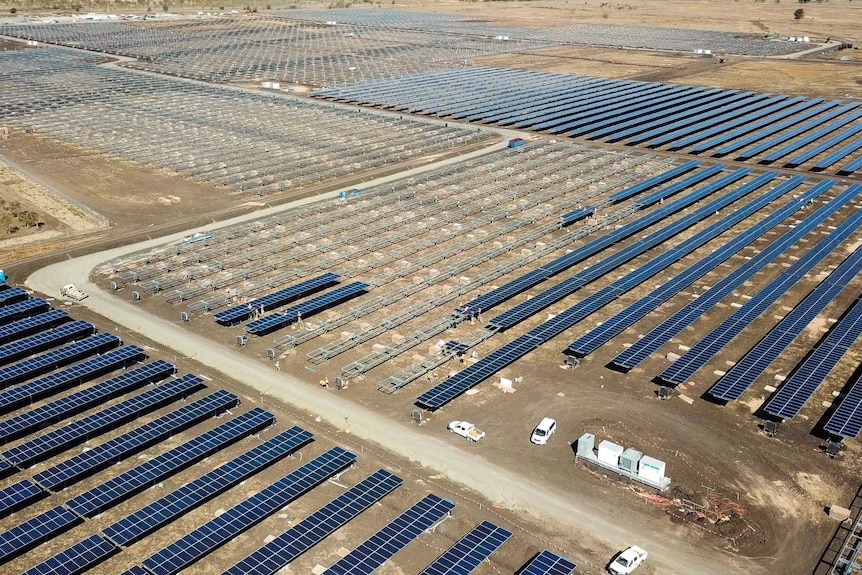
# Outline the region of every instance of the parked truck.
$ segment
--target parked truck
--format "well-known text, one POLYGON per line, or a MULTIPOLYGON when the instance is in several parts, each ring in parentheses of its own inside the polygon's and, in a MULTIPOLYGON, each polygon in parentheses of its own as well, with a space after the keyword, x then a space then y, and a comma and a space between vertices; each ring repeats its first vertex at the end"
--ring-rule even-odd
POLYGON ((452 421, 448 427, 449 431, 474 442, 481 440, 485 436, 485 432, 480 430, 470 423, 465 421, 452 421))
POLYGON ((74 301, 81 301, 87 298, 88 294, 80 290, 73 284, 67 284, 61 288, 60 293, 61 296, 70 299, 74 301))

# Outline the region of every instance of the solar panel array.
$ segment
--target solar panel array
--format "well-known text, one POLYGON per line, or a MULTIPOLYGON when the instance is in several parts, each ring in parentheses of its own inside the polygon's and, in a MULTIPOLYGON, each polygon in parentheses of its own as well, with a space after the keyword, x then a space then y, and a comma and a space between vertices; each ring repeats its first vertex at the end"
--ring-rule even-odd
POLYGON ((101 444, 34 475, 34 480, 43 488, 57 491, 135 452, 157 443, 203 420, 223 412, 239 403, 236 396, 224 390, 220 390, 167 414, 129 432, 101 444))
POLYGON ((303 446, 312 439, 312 433, 297 427, 293 427, 196 479, 104 529, 102 533, 117 545, 128 546, 237 484, 303 446))
POLYGON ((93 535, 26 571, 23 575, 77 575, 85 572, 121 550, 99 535, 93 535))
POLYGON ((368 288, 368 284, 360 282, 355 282, 325 293, 282 311, 248 323, 245 328, 248 333, 255 335, 263 335, 297 322, 302 318, 319 312, 359 295, 368 288))
POLYGON ((454 503, 448 499, 443 499, 433 494, 429 494, 330 567, 324 572, 328 575, 369 575, 420 535, 451 512, 454 508, 454 503))
POLYGON ((77 321, 71 323, 0 346, 0 365, 4 365, 52 347, 82 338, 95 333, 95 326, 85 321, 77 321))
POLYGON ((29 317, 4 326, 0 327, 0 344, 4 344, 19 338, 60 324, 68 320, 69 316, 65 311, 59 310, 52 310, 45 313, 29 317))
POLYGON ((275 423, 275 416, 260 407, 250 411, 235 417, 219 426, 136 467, 71 499, 67 504, 68 508, 79 515, 91 517, 144 489, 151 486, 243 438, 255 433, 275 423))
POLYGON ((143 561, 144 567, 154 575, 168 575, 177 573, 286 505, 341 470, 353 464, 356 458, 354 454, 339 447, 335 447, 205 524, 143 561))
MULTIPOLYGON (((103 354, 97 357, 72 366, 61 371, 50 374, 43 378, 22 384, 0 392, 0 413, 6 413, 13 410, 48 396, 53 395, 70 387, 93 379, 111 371, 131 364, 144 358, 145 354, 142 348, 135 346, 127 346, 103 354)), ((4 429, 4 425, 0 422, 0 430, 4 429)), ((4 433, 0 432, 0 437, 5 437, 4 433)))
POLYGON ((862 376, 857 376, 850 384, 850 389, 839 402, 837 408, 824 426, 825 430, 837 436, 851 438, 857 438, 862 430, 862 382, 862 376))
MULTIPOLYGON (((164 379, 176 372, 175 366, 163 360, 158 360, 121 374, 104 382, 92 386, 28 411, 19 414, 0 422, 0 442, 4 443, 30 433, 88 409, 98 404, 147 384, 164 379)), ((117 352, 109 352, 98 359, 105 359, 117 352)), ((125 350, 135 346, 130 346, 117 351, 125 350)), ((0 393, 0 403, 4 394, 0 393)))
POLYGON ((8 305, 23 301, 29 298, 29 294, 22 288, 14 287, 16 288, 11 288, 0 291, 0 306, 8 306, 8 305))
MULTIPOLYGON (((613 365, 625 369, 633 369, 659 348, 748 280, 854 198, 861 189, 852 185, 792 229, 788 231, 744 264, 723 278, 695 300, 685 306, 613 359, 613 365)), ((794 265, 814 265, 820 260, 813 257, 818 254, 823 258, 854 232, 860 221, 858 213, 840 226, 799 262, 794 265)), ((817 184, 815 188, 831 186, 835 182, 825 181, 817 184)))
MULTIPOLYGON (((480 296, 458 308, 457 312, 466 315, 473 315, 482 311, 486 311, 520 293, 608 248, 696 202, 704 197, 703 191, 697 191, 675 201, 588 243, 546 264, 480 296)), ((685 189, 723 171, 723 166, 712 166, 665 188, 660 191, 661 196, 652 201, 653 196, 637 201, 636 205, 643 208, 655 203, 666 197, 671 197, 685 189)), ((680 174, 667 175, 671 172, 661 175, 662 181, 667 181, 680 174)), ((623 190, 626 198, 645 190, 634 192, 623 190)), ((660 181, 654 178, 655 185, 659 185, 660 181)))
MULTIPOLYGON (((822 282, 741 359, 707 392, 715 397, 728 401, 738 399, 742 394, 812 321, 847 285, 862 269, 862 248, 850 256, 831 274, 822 282)), ((749 301, 761 311, 765 311, 764 301, 756 297, 749 301)), ((732 333, 734 337, 739 332, 735 328, 732 333)), ((740 331, 745 325, 738 324, 740 331)))
MULTIPOLYGON (((822 99, 700 88, 686 86, 470 66, 471 67, 368 82, 314 92, 313 96, 337 101, 380 106, 393 110, 425 113, 441 117, 542 131, 571 137, 579 136, 678 151, 688 150, 703 153, 725 144, 715 155, 719 157, 739 148, 736 142, 754 143, 774 126, 783 126, 777 137, 759 144, 757 154, 747 154, 746 160, 758 156, 766 163, 778 161, 796 149, 803 152, 787 162, 789 166, 799 166, 842 144, 838 150, 816 162, 812 169, 823 170, 841 162, 862 148, 862 139, 851 139, 862 130, 862 113, 852 105, 836 108, 832 105, 821 107, 822 99), (765 153, 788 140, 793 143, 763 157, 765 153), (829 117, 839 117, 834 123, 826 124, 829 117), (811 123, 799 123, 813 117, 811 123)), ((838 173, 851 173, 858 168, 857 159, 838 168, 838 173)))
POLYGON ((116 335, 101 333, 88 338, 2 368, 0 368, 0 387, 6 387, 38 375, 64 366, 94 354, 103 352, 119 346, 122 342, 116 335))
POLYGON ((3 458, 19 467, 26 467, 80 443, 124 424, 141 415, 151 412, 191 393, 202 387, 202 379, 193 375, 186 375, 90 415, 11 448, 2 453, 3 458))
POLYGON ((61 506, 58 506, 15 526, 0 534, 0 566, 34 547, 69 529, 80 522, 80 518, 61 506))
MULTIPOLYGON (((735 201, 768 183, 777 175, 769 172, 742 186, 733 192, 717 199, 642 239, 565 280, 559 284, 514 307, 489 321, 490 327, 506 330, 589 284, 651 249, 663 243, 735 201)), ((750 170, 741 169, 703 188, 712 191, 720 190, 746 176, 750 170)), ((663 258, 667 258, 668 264, 677 251, 673 250, 664 254, 663 258)), ((709 230, 723 231, 719 224, 714 224, 709 230)), ((757 205, 751 213, 762 207, 757 205)), ((693 244, 693 238, 685 243, 693 244)), ((698 239, 706 236, 699 234, 698 239)))
POLYGON ((0 490, 0 519, 22 507, 48 494, 47 493, 27 479, 25 479, 0 490))
POLYGON ((420 575, 468 575, 511 537, 512 533, 487 521, 483 521, 422 571, 420 575))
POLYGON ((380 469, 301 521, 297 524, 224 572, 224 575, 272 575, 306 551, 401 485, 404 480, 387 471, 380 469))
POLYGON ((797 370, 783 383, 778 391, 762 409, 768 413, 787 419, 795 417, 825 379, 862 333, 862 300, 857 299, 846 314, 832 329, 827 336, 810 355, 806 357, 797 370))
POLYGON ((51 309, 48 303, 44 300, 40 298, 33 298, 13 304, 0 307, 0 325, 4 325, 19 318, 28 317, 45 312, 51 309))
POLYGON ((567 558, 557 555, 545 549, 535 557, 524 569, 520 571, 520 575, 569 575, 575 570, 576 565, 567 558))
MULTIPOLYGON (((601 324, 571 344, 567 349, 567 353, 583 357, 590 353, 670 299, 737 253, 743 248, 772 229, 792 214, 803 208, 806 202, 820 195, 824 191, 822 185, 820 190, 813 188, 801 196, 802 203, 796 198, 768 216, 756 225, 740 233, 712 253, 656 288, 651 293, 601 324)), ((804 181, 804 177, 796 176, 778 186, 776 190, 783 194, 792 190, 804 181)))
POLYGON ((220 323, 230 325, 246 319, 258 311, 267 311, 294 301, 336 284, 339 280, 339 275, 332 273, 327 273, 322 275, 256 299, 244 304, 236 306, 215 314, 214 319, 220 323))

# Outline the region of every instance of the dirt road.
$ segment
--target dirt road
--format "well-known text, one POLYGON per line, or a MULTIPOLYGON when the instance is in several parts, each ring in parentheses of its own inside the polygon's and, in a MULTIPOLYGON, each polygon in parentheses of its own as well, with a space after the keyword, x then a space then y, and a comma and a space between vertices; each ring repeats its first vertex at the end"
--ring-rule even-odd
MULTIPOLYGON (((577 499, 577 494, 559 492, 530 478, 523 477, 420 432, 418 428, 386 419, 335 394, 326 393, 299 379, 273 370, 268 364, 250 358, 235 350, 218 347, 206 339, 186 331, 182 327, 147 313, 128 302, 101 291, 89 279, 90 271, 98 264, 125 254, 180 239, 187 231, 169 237, 114 249, 53 264, 34 273, 25 282, 30 288, 48 294, 57 294, 61 284, 73 282, 91 295, 83 304, 110 320, 139 333, 267 395, 318 415, 329 423, 366 440, 377 443, 399 456, 405 457, 468 487, 497 504, 532 516, 547 525, 580 533, 585 546, 596 549, 619 548, 635 542, 649 549, 654 572, 687 575, 716 575, 736 572, 757 573, 763 571, 754 563, 708 547, 703 541, 690 542, 655 528, 656 518, 639 510, 615 508, 602 502, 577 499)), ((231 222, 260 217, 264 211, 236 218, 231 222)), ((271 210, 282 210, 294 206, 286 205, 271 210)), ((296 203, 309 203, 307 198, 296 203)))

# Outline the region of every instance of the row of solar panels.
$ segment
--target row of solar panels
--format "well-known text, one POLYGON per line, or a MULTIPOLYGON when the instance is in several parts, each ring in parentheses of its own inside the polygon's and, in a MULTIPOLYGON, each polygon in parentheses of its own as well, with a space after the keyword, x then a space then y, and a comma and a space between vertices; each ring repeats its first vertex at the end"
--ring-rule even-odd
MULTIPOLYGON (((794 153, 785 163, 793 168, 820 156, 812 170, 826 170, 862 149, 862 112, 856 103, 843 104, 837 101, 685 86, 479 67, 472 67, 376 81, 314 92, 317 97, 465 120, 609 141, 702 153, 712 151, 718 157, 738 152, 738 159, 761 157, 764 163, 776 162, 794 153)), ((839 168, 839 173, 852 173, 862 167, 862 155, 839 168)))
MULTIPOLYGON (((687 254, 799 186, 805 179, 798 175, 782 183, 724 219, 655 258, 419 396, 417 405, 435 410, 663 270, 687 254)), ((828 191, 836 182, 822 181, 790 201, 701 260, 692 265, 569 346, 568 354, 586 356, 747 246, 828 191)), ((851 185, 713 287, 618 356, 612 363, 629 370, 743 283, 858 196, 862 186, 851 185)), ((761 292, 664 371, 659 378, 670 383, 683 383, 816 265, 857 230, 862 221, 862 209, 851 216, 761 292)), ((841 293, 862 268, 862 249, 846 260, 708 392, 715 397, 727 400, 737 399, 822 310, 841 293)), ((718 200, 593 265, 490 320, 487 325, 493 331, 505 331, 680 232, 700 213, 701 219, 721 207, 717 202, 731 203, 771 182, 778 174, 765 174, 718 200)), ((861 310, 853 308, 764 408, 767 413, 786 418, 795 416, 859 335, 861 310)), ((461 316, 485 310, 544 281, 554 273, 554 261, 484 295, 455 311, 461 316)), ((835 436, 856 437, 862 429, 862 408, 856 396, 862 396, 853 384, 824 428, 835 436)), ((642 230, 641 218, 561 257, 573 265, 601 251, 616 237, 630 237, 629 229, 642 230)), ((635 194, 644 190, 644 183, 668 181, 659 176, 632 187, 635 194)))
MULTIPOLYGON (((0 453, 3 474, 13 474, 205 388, 202 379, 192 374, 174 378, 175 366, 160 359, 131 369, 111 378, 0 421, 0 441, 8 443, 83 412, 110 399, 161 381, 156 386, 49 432, 14 445, 0 453)), ((275 417, 259 407, 230 419, 206 432, 25 521, 0 534, 0 565, 47 541, 236 442, 274 424, 275 417)), ((310 442, 311 433, 296 427, 280 434, 76 544, 31 569, 27 573, 82 573, 310 442)), ((225 390, 219 390, 50 467, 0 490, 0 517, 16 512, 105 468, 202 421, 239 405, 239 398, 225 390)), ((336 447, 144 561, 144 570, 136 566, 129 572, 176 573, 354 462, 356 455, 336 447)), ((226 572, 231 573, 273 573, 401 484, 401 479, 381 469, 226 572)), ((454 508, 452 501, 428 495, 327 570, 332 573, 370 573, 454 508)), ((0 392, 0 411, 8 412, 147 358, 138 346, 126 346, 0 392)), ((483 521, 424 571, 429 574, 448 572, 453 567, 468 574, 512 535, 505 530, 483 521)), ((33 338, 32 331, 44 328, 42 336, 74 323, 65 312, 55 312, 43 300, 34 305, 9 304, 0 320, 0 333, 13 343, 31 340, 37 353, 45 338, 33 338)), ((576 568, 570 561, 545 550, 525 567, 524 573, 566 575, 576 568)))

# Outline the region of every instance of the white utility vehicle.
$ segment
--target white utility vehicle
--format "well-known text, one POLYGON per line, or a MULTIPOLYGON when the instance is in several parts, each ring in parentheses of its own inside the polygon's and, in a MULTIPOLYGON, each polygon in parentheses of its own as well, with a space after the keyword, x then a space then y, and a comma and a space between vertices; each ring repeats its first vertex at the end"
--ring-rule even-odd
POLYGON ((629 575, 647 559, 648 552, 638 546, 631 546, 617 556, 615 560, 610 564, 608 570, 614 575, 629 575))
POLYGON ((485 432, 475 427, 475 425, 465 421, 452 421, 448 426, 449 431, 472 441, 478 441, 485 437, 485 432))
POLYGON ((530 438, 531 442, 538 445, 545 445, 556 430, 556 422, 554 419, 545 417, 540 422, 533 431, 530 438))
POLYGON ((60 296, 68 298, 74 301, 81 301, 87 298, 88 294, 80 290, 73 284, 67 284, 61 288, 60 292, 60 296))

